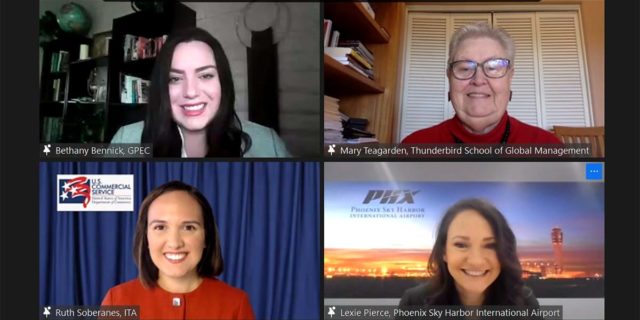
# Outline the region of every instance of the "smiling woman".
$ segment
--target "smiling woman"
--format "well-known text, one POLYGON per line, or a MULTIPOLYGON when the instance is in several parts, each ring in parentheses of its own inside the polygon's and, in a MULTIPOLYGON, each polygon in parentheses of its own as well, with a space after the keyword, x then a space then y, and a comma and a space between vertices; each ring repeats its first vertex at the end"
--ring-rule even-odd
POLYGON ((215 278, 223 272, 223 261, 217 227, 213 215, 212 209, 206 198, 195 188, 179 181, 172 181, 154 189, 144 200, 140 208, 134 243, 134 253, 139 272, 138 278, 116 286, 109 290, 103 300, 102 305, 124 305, 140 307, 140 319, 253 319, 254 315, 247 295, 244 291, 230 286, 215 278))
POLYGON ((477 23, 461 27, 454 33, 450 42, 447 75, 449 82, 449 99, 455 111, 454 117, 432 127, 416 131, 403 139, 402 143, 412 144, 427 143, 522 143, 561 144, 560 140, 550 132, 524 123, 508 115, 507 107, 512 97, 511 85, 514 72, 515 46, 514 42, 507 32, 499 28, 492 27, 485 23, 477 23))
POLYGON ((429 259, 428 268, 433 276, 429 282, 407 290, 400 301, 400 307, 416 306, 455 305, 475 306, 488 305, 538 307, 538 302, 530 289, 524 286, 521 269, 516 250, 516 239, 506 220, 500 211, 488 202, 478 199, 466 199, 458 202, 448 209, 439 225, 435 243, 429 259))
POLYGON ((159 157, 284 157, 289 155, 282 141, 274 130, 249 121, 241 121, 235 111, 235 90, 229 63, 226 54, 218 41, 206 31, 198 28, 193 28, 179 31, 169 36, 157 58, 151 80, 146 120, 121 127, 112 139, 111 143, 149 143, 153 145, 153 155, 159 157))

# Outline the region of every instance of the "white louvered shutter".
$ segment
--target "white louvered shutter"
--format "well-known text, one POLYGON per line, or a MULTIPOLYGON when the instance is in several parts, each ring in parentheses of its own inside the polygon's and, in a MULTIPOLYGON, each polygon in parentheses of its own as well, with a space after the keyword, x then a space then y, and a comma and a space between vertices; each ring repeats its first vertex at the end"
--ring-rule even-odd
POLYGON ((516 54, 514 64, 514 74, 511 87, 513 93, 512 100, 509 104, 507 109, 510 115, 526 123, 536 126, 542 126, 542 109, 540 101, 540 87, 537 79, 539 78, 537 65, 538 61, 536 53, 536 40, 535 13, 494 13, 494 24, 508 32, 513 39, 516 49, 516 54))
POLYGON ((410 13, 408 17, 407 34, 407 49, 405 53, 405 70, 404 74, 400 140, 416 130, 434 125, 442 121, 445 116, 446 90, 446 64, 447 40, 448 36, 447 29, 448 14, 410 13))
POLYGON ((588 96, 584 59, 581 30, 576 12, 536 12, 539 41, 538 45, 542 106, 543 104, 543 127, 549 128, 555 125, 578 126, 592 126, 591 108, 588 96))

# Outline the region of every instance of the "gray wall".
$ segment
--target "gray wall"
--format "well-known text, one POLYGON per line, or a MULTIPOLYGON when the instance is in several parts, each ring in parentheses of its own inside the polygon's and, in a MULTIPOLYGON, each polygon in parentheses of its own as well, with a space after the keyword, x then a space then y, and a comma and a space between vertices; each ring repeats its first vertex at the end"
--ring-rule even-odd
MULTIPOLYGON (((284 34, 278 45, 280 115, 281 135, 291 153, 296 156, 320 155, 321 134, 320 121, 321 108, 320 83, 320 3, 280 3, 281 10, 276 31, 276 38, 284 34), (287 7, 290 14, 289 28, 284 28, 287 7), (278 31, 288 29, 285 34, 278 31)), ((236 109, 241 119, 248 119, 246 48, 236 34, 236 20, 242 16, 247 3, 212 3, 188 2, 184 4, 197 11, 197 26, 207 30, 220 41, 229 58, 236 88, 236 109)), ((113 19, 133 12, 129 2, 105 2, 94 0, 73 0, 87 9, 93 21, 89 36, 101 32, 110 30, 113 19)), ((266 26, 273 20, 276 6, 272 3, 255 3, 248 10, 250 27, 266 26)), ((57 13, 60 7, 70 0, 40 0, 40 16, 47 10, 57 13)), ((250 42, 247 29, 240 27, 240 34, 245 42, 250 42)))

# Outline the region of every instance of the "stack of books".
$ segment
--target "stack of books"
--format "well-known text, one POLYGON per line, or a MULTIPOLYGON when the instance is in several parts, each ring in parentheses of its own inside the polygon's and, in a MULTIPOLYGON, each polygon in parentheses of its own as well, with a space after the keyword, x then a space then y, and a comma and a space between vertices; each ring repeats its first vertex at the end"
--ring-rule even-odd
POLYGON ((374 134, 366 131, 368 120, 359 118, 351 118, 339 111, 339 99, 324 95, 324 140, 325 144, 338 143, 336 144, 353 143, 365 143, 378 142, 374 134))
POLYGON ((378 142, 373 133, 366 131, 366 128, 368 124, 368 120, 361 118, 349 118, 343 122, 343 137, 346 143, 365 143, 378 142))
POLYGON ((64 50, 60 50, 59 52, 53 52, 51 55, 51 62, 50 71, 53 72, 64 72, 68 70, 69 57, 69 53, 68 52, 64 50))
POLYGON ((130 61, 143 59, 155 57, 160 51, 167 38, 167 35, 165 35, 153 38, 148 38, 140 36, 136 36, 128 34, 126 34, 124 40, 124 61, 130 61))
POLYGON ((328 47, 324 49, 325 53, 342 64, 354 70, 360 74, 371 79, 375 78, 374 77, 373 67, 374 63, 374 57, 370 50, 359 40, 340 40, 338 43, 338 47, 328 47))
POLYGON ((343 135, 342 137, 343 126, 342 121, 346 116, 342 114, 339 110, 339 99, 324 95, 324 139, 325 143, 343 143, 343 135))
POLYGON ((121 74, 121 82, 120 87, 121 99, 121 103, 148 103, 148 99, 150 82, 151 81, 147 80, 133 76, 121 74))

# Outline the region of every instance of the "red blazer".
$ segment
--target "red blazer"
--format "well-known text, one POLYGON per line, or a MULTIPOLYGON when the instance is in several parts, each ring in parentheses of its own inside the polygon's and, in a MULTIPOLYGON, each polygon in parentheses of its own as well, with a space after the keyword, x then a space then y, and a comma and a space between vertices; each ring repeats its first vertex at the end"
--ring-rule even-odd
POLYGON ((116 286, 110 289, 103 300, 102 305, 127 305, 140 307, 139 319, 255 319, 247 293, 243 291, 228 285, 221 281, 213 278, 205 278, 196 290, 188 293, 171 293, 157 286, 150 289, 144 288, 140 280, 136 279, 116 286), (174 306, 174 298, 180 298, 179 306, 174 306))

